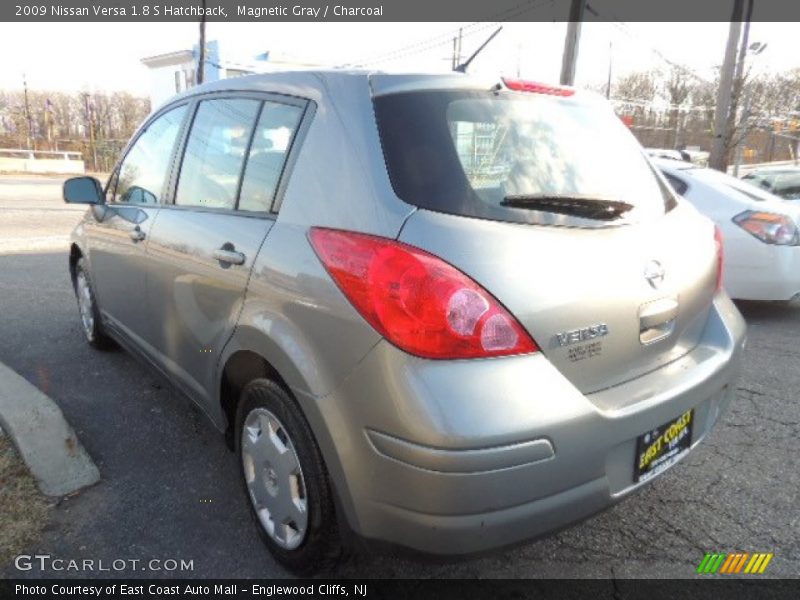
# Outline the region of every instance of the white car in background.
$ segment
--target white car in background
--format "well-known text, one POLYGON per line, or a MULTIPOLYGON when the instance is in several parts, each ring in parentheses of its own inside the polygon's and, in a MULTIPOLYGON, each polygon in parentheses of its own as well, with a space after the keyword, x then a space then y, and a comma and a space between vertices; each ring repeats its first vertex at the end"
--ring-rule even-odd
POLYGON ((708 166, 709 153, 698 149, 673 149, 651 148, 645 148, 646 154, 652 158, 656 159, 658 158, 680 160, 688 162, 698 166, 704 167, 708 166))
POLYGON ((800 206, 713 169, 699 167, 687 162, 665 159, 652 160, 677 192, 718 225, 723 236, 725 261, 723 276, 724 285, 732 299, 786 301, 800 297, 800 206))
POLYGON ((746 181, 786 200, 796 200, 800 199, 800 168, 796 167, 782 166, 776 167, 762 167, 751 171, 742 177, 742 180, 746 181))

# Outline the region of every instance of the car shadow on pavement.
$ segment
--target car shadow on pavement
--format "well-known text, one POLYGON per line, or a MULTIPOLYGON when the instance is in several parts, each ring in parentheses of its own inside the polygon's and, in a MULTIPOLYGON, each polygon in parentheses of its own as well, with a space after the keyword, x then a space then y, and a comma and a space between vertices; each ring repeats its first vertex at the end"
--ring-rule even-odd
POLYGON ((800 301, 754 301, 736 300, 735 304, 746 320, 758 319, 759 320, 781 320, 789 318, 797 318, 800 314, 800 301))

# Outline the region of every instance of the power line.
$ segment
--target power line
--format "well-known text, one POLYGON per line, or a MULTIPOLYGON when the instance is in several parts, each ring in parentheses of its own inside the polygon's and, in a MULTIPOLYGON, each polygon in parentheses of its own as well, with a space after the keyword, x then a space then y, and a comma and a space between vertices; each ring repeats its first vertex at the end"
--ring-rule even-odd
POLYGON ((377 56, 373 58, 354 62, 343 65, 349 67, 362 67, 367 65, 396 60, 424 52, 451 43, 454 36, 458 35, 460 28, 462 32, 462 37, 475 34, 509 20, 523 13, 540 8, 546 4, 552 5, 555 0, 527 0, 493 15, 490 22, 475 22, 433 37, 413 43, 377 56))
MULTIPOLYGON (((357 67, 395 60, 436 48, 445 44, 451 43, 453 35, 457 34, 457 30, 454 32, 450 32, 443 34, 382 54, 370 59, 366 59, 352 63, 348 63, 344 66, 357 67)), ((463 27, 463 36, 472 35, 494 25, 494 23, 473 23, 463 27)))
POLYGON ((593 7, 595 16, 600 16, 600 12, 605 12, 606 16, 611 18, 615 27, 631 39, 647 48, 651 52, 668 65, 690 76, 699 81, 709 84, 713 83, 699 74, 691 68, 685 65, 672 60, 666 56, 659 49, 643 40, 639 35, 631 31, 627 23, 621 20, 617 14, 611 9, 604 11, 598 11, 594 4, 593 7))

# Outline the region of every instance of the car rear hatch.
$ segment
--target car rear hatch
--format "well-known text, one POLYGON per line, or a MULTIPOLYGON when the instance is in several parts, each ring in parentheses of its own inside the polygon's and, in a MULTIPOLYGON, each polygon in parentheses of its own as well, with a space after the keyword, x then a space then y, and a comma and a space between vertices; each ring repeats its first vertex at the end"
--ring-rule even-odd
POLYGON ((712 224, 676 198, 643 155, 638 143, 604 103, 574 96, 571 90, 538 86, 535 93, 496 89, 482 90, 424 89, 377 94, 374 99, 379 131, 392 185, 400 198, 419 207, 403 227, 400 240, 429 251, 457 267, 491 292, 529 331, 550 361, 585 395, 634 378, 674 360, 690 351, 700 339, 716 288, 717 257, 712 224))

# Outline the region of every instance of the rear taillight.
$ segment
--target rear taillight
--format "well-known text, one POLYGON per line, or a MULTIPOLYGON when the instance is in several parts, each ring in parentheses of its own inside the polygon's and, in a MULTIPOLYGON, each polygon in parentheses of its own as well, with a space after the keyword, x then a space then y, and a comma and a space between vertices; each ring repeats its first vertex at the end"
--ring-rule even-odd
POLYGON ((797 226, 791 218, 785 215, 768 212, 747 210, 737 215, 733 219, 734 223, 764 243, 776 245, 798 245, 799 239, 797 226))
POLYGON ((718 292, 722 289, 723 283, 724 253, 723 237, 719 226, 715 225, 714 230, 714 237, 716 249, 717 261, 716 265, 717 269, 716 278, 716 292, 718 292))
POLYGON ((421 250, 393 240, 363 234, 313 227, 310 232, 311 243, 324 266, 348 299, 365 319, 385 338, 406 352, 426 358, 453 359, 500 356, 535 352, 539 348, 518 322, 494 297, 464 274, 442 260, 421 250))

